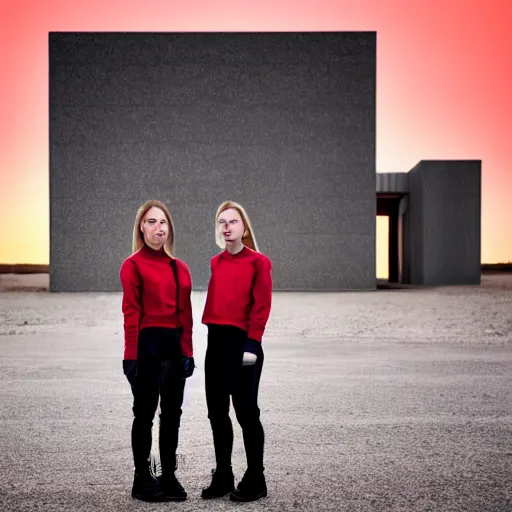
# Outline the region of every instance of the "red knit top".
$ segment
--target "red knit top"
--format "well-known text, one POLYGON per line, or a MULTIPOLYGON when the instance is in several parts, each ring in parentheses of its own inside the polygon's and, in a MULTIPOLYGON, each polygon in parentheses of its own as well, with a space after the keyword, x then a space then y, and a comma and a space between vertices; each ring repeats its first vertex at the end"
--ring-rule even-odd
POLYGON ((120 277, 123 288, 122 310, 124 315, 124 331, 125 337, 124 359, 131 360, 137 360, 137 348, 139 331, 146 327, 164 327, 175 328, 180 326, 184 329, 181 338, 181 350, 183 354, 189 357, 193 355, 192 339, 192 318, 191 295, 192 281, 189 267, 182 261, 176 258, 180 294, 179 299, 179 314, 176 310, 176 284, 170 258, 163 250, 156 251, 144 245, 141 249, 126 259, 123 263, 120 270, 120 277))
POLYGON ((211 259, 211 277, 209 283, 206 302, 202 320, 203 324, 230 325, 235 326, 247 331, 248 337, 261 342, 271 308, 272 292, 271 262, 268 257, 245 246, 239 253, 232 255, 226 250, 211 259))

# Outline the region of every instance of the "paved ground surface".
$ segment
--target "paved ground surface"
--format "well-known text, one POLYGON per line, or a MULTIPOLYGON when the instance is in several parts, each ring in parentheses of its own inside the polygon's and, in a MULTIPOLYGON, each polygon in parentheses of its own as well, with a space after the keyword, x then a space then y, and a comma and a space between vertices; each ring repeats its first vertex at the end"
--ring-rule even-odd
MULTIPOLYGON (((119 293, 53 294, 41 292, 47 285, 47 276, 0 276, 0 511, 162 511, 166 510, 387 511, 512 511, 512 274, 484 276, 482 287, 454 287, 350 293, 276 293, 271 320, 264 341, 266 359, 260 389, 260 403, 266 436, 266 472, 270 496, 254 504, 237 505, 224 498, 213 503, 200 500, 200 489, 207 484, 214 459, 204 396, 203 362, 206 330, 199 323, 205 294, 197 292, 193 296, 196 356, 199 367, 187 385, 181 434, 179 478, 189 493, 189 501, 179 504, 143 504, 130 499, 132 468, 130 445, 131 395, 121 370, 122 328, 119 293)), ((234 470, 238 479, 245 470, 240 428, 235 424, 234 470)))

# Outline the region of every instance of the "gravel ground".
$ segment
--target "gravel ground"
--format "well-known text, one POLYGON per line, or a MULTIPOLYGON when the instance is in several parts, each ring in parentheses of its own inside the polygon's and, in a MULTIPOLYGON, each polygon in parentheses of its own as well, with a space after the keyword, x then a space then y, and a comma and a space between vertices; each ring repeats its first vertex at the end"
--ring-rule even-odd
MULTIPOLYGON (((130 444, 131 394, 121 370, 123 343, 120 293, 47 293, 48 275, 0 275, 0 511, 128 511, 199 510, 358 511, 512 511, 512 274, 483 275, 482 286, 394 289, 371 292, 321 293, 275 293, 272 314, 264 339, 265 363, 260 388, 260 404, 266 436, 265 462, 269 496, 253 504, 237 505, 226 499, 206 502, 200 499, 200 489, 208 483, 214 463, 211 435, 205 407, 203 364, 207 332, 200 322, 205 293, 193 292, 195 353, 198 368, 187 384, 181 433, 178 477, 190 495, 186 503, 144 504, 131 499, 132 462, 130 444)), ((235 433, 233 464, 237 480, 246 469, 241 433, 233 414, 235 433)))

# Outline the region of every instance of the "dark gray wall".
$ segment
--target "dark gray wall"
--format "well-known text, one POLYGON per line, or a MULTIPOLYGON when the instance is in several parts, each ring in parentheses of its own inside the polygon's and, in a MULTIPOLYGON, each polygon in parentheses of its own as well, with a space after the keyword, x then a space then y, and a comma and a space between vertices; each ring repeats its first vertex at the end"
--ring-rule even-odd
POLYGON ((142 202, 153 197, 163 200, 171 210, 177 229, 176 254, 190 265, 196 290, 207 287, 210 259, 217 251, 214 240, 214 213, 224 199, 240 201, 248 210, 262 252, 273 260, 275 289, 375 289, 375 103, 376 33, 216 33, 190 34, 158 33, 51 33, 49 37, 50 63, 50 287, 51 291, 107 291, 120 289, 118 273, 123 259, 129 255, 135 211, 142 202))
POLYGON ((409 172, 410 199, 405 223, 407 227, 407 246, 409 281, 413 284, 431 285, 480 284, 481 240, 481 161, 422 161, 409 172))

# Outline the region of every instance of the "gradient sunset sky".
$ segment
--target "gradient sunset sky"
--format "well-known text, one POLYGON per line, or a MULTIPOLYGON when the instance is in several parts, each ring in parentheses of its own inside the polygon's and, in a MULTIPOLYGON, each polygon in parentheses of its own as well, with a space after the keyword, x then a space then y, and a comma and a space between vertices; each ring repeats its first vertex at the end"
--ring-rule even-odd
MULTIPOLYGON (((48 31, 377 31, 377 171, 409 171, 420 159, 482 159, 482 263, 512 261, 512 24, 512 0, 432 0, 342 0, 338 1, 264 0, 254 1, 232 0, 201 1, 143 0, 0 0, 0 62, 2 73, 0 88, 0 216, 1 223, 0 263, 49 263, 48 31)), ((384 275, 386 263, 386 221, 377 219, 377 274, 384 275)))

